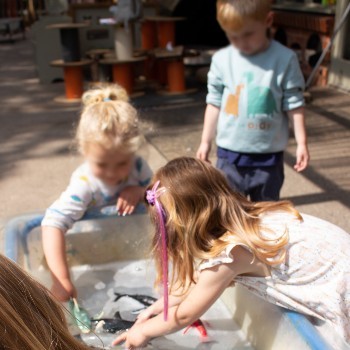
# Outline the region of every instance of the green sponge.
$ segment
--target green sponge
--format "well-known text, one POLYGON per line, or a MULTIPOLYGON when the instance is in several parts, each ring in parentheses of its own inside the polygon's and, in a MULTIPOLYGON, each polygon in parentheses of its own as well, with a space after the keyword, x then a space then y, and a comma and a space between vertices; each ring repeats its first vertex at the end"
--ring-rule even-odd
POLYGON ((80 306, 75 298, 73 298, 68 302, 69 310, 70 312, 73 317, 73 320, 77 325, 82 332, 83 333, 89 333, 91 330, 91 326, 92 326, 90 317, 88 313, 85 309, 80 306))

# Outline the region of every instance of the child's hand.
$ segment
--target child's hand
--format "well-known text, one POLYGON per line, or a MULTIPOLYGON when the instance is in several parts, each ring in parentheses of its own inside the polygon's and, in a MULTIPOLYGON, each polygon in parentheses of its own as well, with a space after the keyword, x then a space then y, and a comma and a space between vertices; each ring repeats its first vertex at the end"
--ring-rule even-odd
POLYGON ((58 301, 63 302, 68 301, 71 297, 76 299, 77 295, 77 291, 75 287, 72 283, 70 279, 66 279, 58 280, 54 279, 54 281, 51 287, 51 293, 55 296, 58 301))
POLYGON ((136 320, 135 324, 139 324, 144 322, 151 318, 154 314, 154 313, 151 308, 151 307, 148 308, 140 312, 136 320))
POLYGON ((302 144, 304 145, 299 145, 297 146, 296 155, 296 164, 294 165, 294 169, 298 172, 300 172, 304 170, 307 166, 310 158, 309 156, 309 152, 307 146, 308 145, 302 144))
POLYGON ((121 192, 117 201, 116 207, 119 214, 124 216, 125 215, 130 214, 134 211, 137 204, 138 204, 142 197, 144 192, 144 188, 140 186, 131 186, 127 187, 121 192))
POLYGON ((196 154, 196 157, 201 160, 206 161, 210 163, 209 159, 208 158, 211 148, 211 143, 202 142, 199 147, 196 154))
POLYGON ((113 346, 125 342, 125 348, 128 349, 134 349, 138 348, 145 347, 150 339, 146 336, 142 334, 140 326, 134 325, 133 327, 116 338, 112 343, 113 346))

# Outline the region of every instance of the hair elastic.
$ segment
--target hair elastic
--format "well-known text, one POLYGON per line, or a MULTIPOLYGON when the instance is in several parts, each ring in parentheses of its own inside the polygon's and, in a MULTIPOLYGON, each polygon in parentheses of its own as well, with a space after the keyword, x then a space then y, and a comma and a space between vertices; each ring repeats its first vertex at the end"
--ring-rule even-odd
POLYGON ((112 101, 111 100, 108 96, 107 98, 103 98, 103 100, 104 102, 108 101, 112 101))
POLYGON ((160 181, 157 181, 154 185, 152 189, 146 191, 146 200, 151 206, 155 206, 157 212, 158 218, 158 224, 159 232, 161 239, 161 245, 162 267, 162 277, 163 287, 164 309, 164 320, 167 321, 168 315, 168 265, 167 242, 167 235, 165 223, 165 213, 163 208, 158 199, 159 196, 166 191, 166 188, 162 187, 158 189, 160 181))

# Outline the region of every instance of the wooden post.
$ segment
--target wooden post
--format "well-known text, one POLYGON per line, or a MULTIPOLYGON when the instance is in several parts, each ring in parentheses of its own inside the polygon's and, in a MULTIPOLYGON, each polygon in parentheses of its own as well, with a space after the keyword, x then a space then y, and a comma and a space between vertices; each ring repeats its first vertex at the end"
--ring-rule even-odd
POLYGON ((179 59, 173 59, 168 61, 167 64, 167 74, 168 86, 169 92, 184 92, 186 88, 185 85, 184 66, 183 61, 181 56, 179 59))
POLYGON ((113 65, 113 81, 119 84, 123 87, 124 87, 127 92, 130 96, 133 90, 133 73, 131 67, 131 63, 119 63, 113 65))
POLYGON ((83 93, 83 87, 82 70, 81 66, 66 66, 68 67, 64 67, 64 71, 65 89, 66 97, 68 100, 75 99, 80 99, 83 93))
POLYGON ((120 60, 116 58, 107 58, 100 60, 100 64, 112 66, 113 77, 113 81, 119 84, 126 89, 126 90, 130 96, 133 92, 134 80, 134 76, 133 65, 139 62, 145 61, 146 57, 135 57, 125 60, 120 60))
MULTIPOLYGON (((185 18, 183 17, 156 16, 145 17, 145 23, 150 22, 156 26, 156 38, 158 42, 153 47, 157 46, 159 48, 165 48, 170 41, 172 46, 175 46, 175 22, 185 20, 185 18)), ((145 31, 150 30, 150 28, 145 28, 145 31)))
POLYGON ((76 62, 65 62, 62 60, 56 60, 51 62, 51 66, 56 67, 63 68, 64 72, 65 91, 65 95, 66 99, 62 102, 74 102, 80 99, 83 93, 83 76, 82 71, 83 67, 90 65, 94 61, 90 60, 84 60, 76 62))
POLYGON ((158 44, 160 48, 165 48, 169 42, 170 42, 173 47, 175 44, 175 23, 172 21, 161 21, 159 22, 158 23, 158 31, 157 29, 158 37, 158 44))
POLYGON ((143 50, 148 50, 152 49, 157 46, 156 45, 156 26, 155 22, 154 22, 146 20, 141 24, 141 45, 143 50))

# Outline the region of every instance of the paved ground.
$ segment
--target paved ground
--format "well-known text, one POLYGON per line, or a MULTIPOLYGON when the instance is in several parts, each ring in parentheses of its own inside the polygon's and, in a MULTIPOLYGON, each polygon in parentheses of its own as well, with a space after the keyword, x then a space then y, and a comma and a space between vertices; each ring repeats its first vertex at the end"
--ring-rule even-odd
MULTIPOLYGON (((72 150, 72 137, 80 106, 54 102, 54 98, 63 94, 64 88, 62 83, 47 85, 40 85, 35 73, 33 45, 29 39, 12 44, 0 43, 0 94, 1 98, 0 115, 0 222, 4 222, 10 217, 38 210, 44 210, 64 189, 73 170, 83 160, 72 150)), ((292 137, 286 155, 286 178, 282 193, 283 198, 291 199, 302 212, 313 214, 337 224, 350 232, 350 163, 350 96, 334 89, 326 88, 311 90, 314 100, 307 108, 307 126, 312 160, 309 168, 301 174, 295 173, 292 169, 294 158, 295 143, 292 137)), ((205 85, 198 85, 195 93, 177 97, 165 97, 149 92, 144 96, 133 101, 140 111, 143 130, 147 141, 141 152, 149 161, 154 170, 174 157, 182 155, 194 155, 200 139, 205 102, 205 85)))

